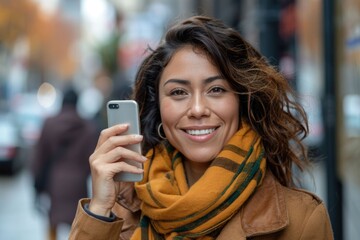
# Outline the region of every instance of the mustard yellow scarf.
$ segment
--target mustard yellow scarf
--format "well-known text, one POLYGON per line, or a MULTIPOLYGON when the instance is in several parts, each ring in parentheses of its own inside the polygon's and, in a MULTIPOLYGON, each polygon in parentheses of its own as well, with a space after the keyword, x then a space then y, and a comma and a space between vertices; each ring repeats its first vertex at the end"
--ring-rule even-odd
MULTIPOLYGON (((154 158, 146 163, 144 167, 145 171, 143 181, 135 184, 135 188, 138 196, 142 201, 141 209, 142 215, 139 226, 134 233, 132 239, 214 239, 225 224, 239 209, 250 196, 261 182, 265 173, 266 163, 260 137, 244 123, 242 128, 232 137, 199 180, 189 188, 184 169, 182 156, 179 152, 168 145, 160 145, 156 148, 154 158)), ((150 159, 154 153, 150 151, 147 155, 150 159)))

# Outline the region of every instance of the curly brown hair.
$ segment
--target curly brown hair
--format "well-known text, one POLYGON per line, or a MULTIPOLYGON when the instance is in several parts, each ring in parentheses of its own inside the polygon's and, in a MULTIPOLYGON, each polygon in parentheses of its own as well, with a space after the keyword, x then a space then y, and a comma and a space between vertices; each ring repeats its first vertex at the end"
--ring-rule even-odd
POLYGON ((222 21, 204 16, 194 16, 175 25, 168 30, 163 40, 155 50, 149 49, 149 54, 142 63, 136 77, 134 99, 139 103, 142 133, 144 137, 143 150, 148 151, 162 141, 157 132, 157 128, 161 121, 159 106, 158 92, 160 76, 170 60, 174 53, 185 46, 190 45, 204 52, 221 73, 223 78, 228 80, 232 87, 238 94, 240 101, 240 118, 250 124, 255 131, 261 136, 266 155, 268 167, 282 184, 286 186, 294 185, 292 168, 294 163, 301 171, 308 163, 307 151, 302 141, 308 134, 308 125, 306 113, 302 107, 296 100, 296 95, 285 77, 271 65, 267 61, 254 47, 242 38, 239 32, 225 25, 222 21))

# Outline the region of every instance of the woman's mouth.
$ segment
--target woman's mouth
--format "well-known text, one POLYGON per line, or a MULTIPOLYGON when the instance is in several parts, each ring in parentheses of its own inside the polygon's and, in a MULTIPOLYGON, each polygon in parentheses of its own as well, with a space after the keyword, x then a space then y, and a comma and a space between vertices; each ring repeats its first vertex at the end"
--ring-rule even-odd
POLYGON ((191 135, 193 136, 197 136, 206 135, 210 134, 216 130, 216 128, 212 128, 208 129, 204 129, 190 130, 186 130, 186 133, 191 135))

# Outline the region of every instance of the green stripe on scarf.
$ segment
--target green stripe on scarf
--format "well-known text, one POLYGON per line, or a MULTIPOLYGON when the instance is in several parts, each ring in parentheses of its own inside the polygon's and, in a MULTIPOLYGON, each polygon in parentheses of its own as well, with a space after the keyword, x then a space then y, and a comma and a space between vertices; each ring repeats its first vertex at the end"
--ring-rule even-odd
MULTIPOLYGON (((258 158, 256 162, 253 163, 249 163, 245 165, 244 169, 249 169, 250 171, 246 178, 246 180, 239 186, 238 190, 233 193, 230 197, 217 208, 211 211, 210 213, 194 222, 190 224, 181 227, 174 230, 176 232, 187 232, 193 229, 207 221, 208 221, 208 219, 213 217, 217 215, 218 213, 223 211, 226 207, 233 203, 235 199, 239 196, 250 181, 254 178, 256 173, 259 168, 261 160, 263 156, 263 154, 261 154, 258 158)), ((254 179, 258 182, 258 178, 254 179)), ((238 174, 241 172, 239 170, 238 174)))

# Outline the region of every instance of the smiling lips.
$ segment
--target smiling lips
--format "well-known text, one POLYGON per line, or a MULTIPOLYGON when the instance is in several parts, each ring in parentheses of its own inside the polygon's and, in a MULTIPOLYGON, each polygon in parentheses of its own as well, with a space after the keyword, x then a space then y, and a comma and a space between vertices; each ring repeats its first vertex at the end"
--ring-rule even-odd
POLYGON ((216 128, 209 128, 211 129, 206 129, 190 130, 186 130, 186 134, 187 133, 193 136, 197 136, 206 135, 210 134, 216 130, 216 128))

